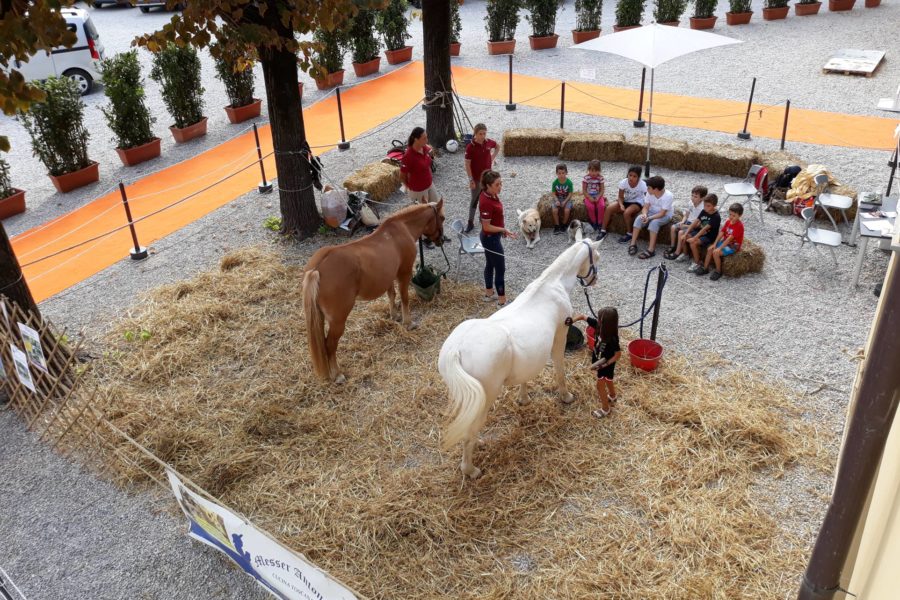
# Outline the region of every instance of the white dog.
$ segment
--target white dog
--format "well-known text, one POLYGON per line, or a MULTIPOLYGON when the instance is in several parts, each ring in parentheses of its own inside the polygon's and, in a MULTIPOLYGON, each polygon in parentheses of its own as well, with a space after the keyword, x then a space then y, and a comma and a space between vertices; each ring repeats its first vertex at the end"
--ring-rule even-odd
POLYGON ((567 230, 568 238, 570 244, 575 242, 580 241, 584 238, 584 228, 582 222, 576 219, 571 220, 567 230))
POLYGON ((523 233, 527 248, 533 249, 536 243, 540 241, 540 236, 541 220, 539 212, 534 208, 530 208, 524 211, 517 210, 519 228, 523 233))

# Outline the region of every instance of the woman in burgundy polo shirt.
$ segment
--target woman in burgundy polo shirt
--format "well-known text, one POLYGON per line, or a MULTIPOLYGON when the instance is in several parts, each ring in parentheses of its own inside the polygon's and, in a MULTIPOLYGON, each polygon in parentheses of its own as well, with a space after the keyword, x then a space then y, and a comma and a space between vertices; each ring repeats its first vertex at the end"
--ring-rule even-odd
POLYGON ((480 240, 485 250, 486 264, 484 272, 485 288, 484 302, 491 302, 496 299, 500 307, 506 305, 504 274, 505 276, 505 258, 501 238, 516 239, 516 234, 506 229, 504 225, 503 206, 499 198, 499 194, 502 188, 501 176, 497 172, 489 170, 483 173, 481 179, 481 186, 482 192, 479 199, 479 208, 482 230, 480 236, 480 240))
POLYGON ((432 149, 428 144, 427 132, 421 127, 414 127, 408 139, 407 148, 401 162, 400 177, 402 182, 406 187, 409 198, 414 202, 426 203, 439 201, 438 194, 433 184, 432 173, 432 149))
POLYGON ((492 164, 499 150, 495 141, 487 137, 487 127, 483 123, 479 123, 474 126, 473 140, 467 146, 465 152, 465 168, 468 176, 471 193, 471 201, 467 226, 464 233, 470 233, 474 228, 474 218, 479 202, 481 190, 481 176, 484 172, 492 169, 492 164))

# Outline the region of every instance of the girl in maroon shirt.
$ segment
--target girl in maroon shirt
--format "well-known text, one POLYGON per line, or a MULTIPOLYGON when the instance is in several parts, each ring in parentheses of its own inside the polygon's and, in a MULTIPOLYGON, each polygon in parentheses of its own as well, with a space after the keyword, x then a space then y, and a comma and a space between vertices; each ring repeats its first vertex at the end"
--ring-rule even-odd
POLYGON ((414 127, 408 139, 407 148, 401 162, 400 177, 402 182, 406 187, 409 198, 414 202, 426 203, 431 202, 437 202, 439 198, 436 189, 433 184, 432 173, 432 149, 428 144, 428 135, 422 127, 414 127))
POLYGON ((479 198, 479 208, 482 231, 481 229, 480 240, 485 249, 486 263, 484 271, 485 289, 484 302, 491 302, 497 300, 498 306, 503 307, 507 303, 505 295, 505 258, 501 238, 516 239, 516 234, 506 229, 504 225, 503 207, 499 197, 502 187, 502 181, 500 176, 496 171, 488 170, 483 173, 481 179, 482 192, 479 198))

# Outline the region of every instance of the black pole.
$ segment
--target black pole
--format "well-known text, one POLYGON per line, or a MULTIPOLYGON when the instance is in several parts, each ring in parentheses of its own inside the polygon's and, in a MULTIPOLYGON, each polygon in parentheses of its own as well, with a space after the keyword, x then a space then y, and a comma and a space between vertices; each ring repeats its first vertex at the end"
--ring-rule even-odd
POLYGON ((506 110, 511 111, 516 110, 516 105, 513 101, 513 55, 509 53, 508 58, 508 69, 509 97, 509 101, 506 106, 506 110))
POLYGON ((665 276, 666 266, 661 264, 659 269, 656 287, 656 295, 652 319, 651 330, 651 335, 650 339, 654 341, 656 340, 657 329, 659 317, 662 294, 665 276))
POLYGON ((788 124, 788 120, 790 107, 790 102, 789 98, 786 102, 786 106, 784 118, 784 122, 781 141, 780 149, 784 151, 785 145, 786 133, 788 124))
POLYGON ((129 227, 133 242, 134 248, 130 251, 130 255, 133 260, 141 260, 148 257, 147 249, 140 246, 137 236, 132 217, 124 185, 120 180, 119 186, 120 192, 124 206, 129 227))
POLYGON ((890 196, 894 179, 895 177, 898 166, 898 158, 900 158, 900 143, 895 150, 892 159, 891 166, 891 170, 886 192, 886 196, 890 196))
POLYGON ((341 137, 341 141, 337 146, 339 150, 345 150, 350 148, 350 143, 346 141, 344 127, 342 108, 340 85, 336 89, 336 93, 338 112, 341 137))
POLYGON ((566 86, 565 82, 562 82, 561 87, 561 95, 560 118, 560 129, 564 129, 565 102, 565 92, 566 86))
POLYGON ((742 131, 737 133, 737 137, 740 139, 747 140, 751 139, 751 134, 747 130, 748 123, 755 89, 756 79, 755 76, 752 81, 750 96, 748 103, 747 112, 745 117, 745 121, 744 126, 742 131))
POLYGON ((261 193, 268 193, 272 191, 273 187, 272 183, 267 182, 261 149, 256 122, 254 122, 253 127, 254 134, 260 169, 261 171, 262 181, 258 186, 258 191, 261 193))
POLYGON ((646 70, 645 66, 642 71, 640 94, 639 103, 638 115, 637 120, 633 121, 633 126, 637 128, 645 127, 645 122, 642 118, 642 111, 644 95, 645 83, 646 70))

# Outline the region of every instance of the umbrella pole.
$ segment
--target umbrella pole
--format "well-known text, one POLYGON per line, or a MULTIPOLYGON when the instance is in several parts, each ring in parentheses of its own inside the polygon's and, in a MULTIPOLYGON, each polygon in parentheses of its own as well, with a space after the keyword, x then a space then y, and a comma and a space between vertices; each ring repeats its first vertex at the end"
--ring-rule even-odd
POLYGON ((650 143, 652 128, 652 115, 654 91, 654 69, 651 67, 651 79, 650 94, 648 111, 648 130, 645 169, 645 177, 650 177, 650 143))

